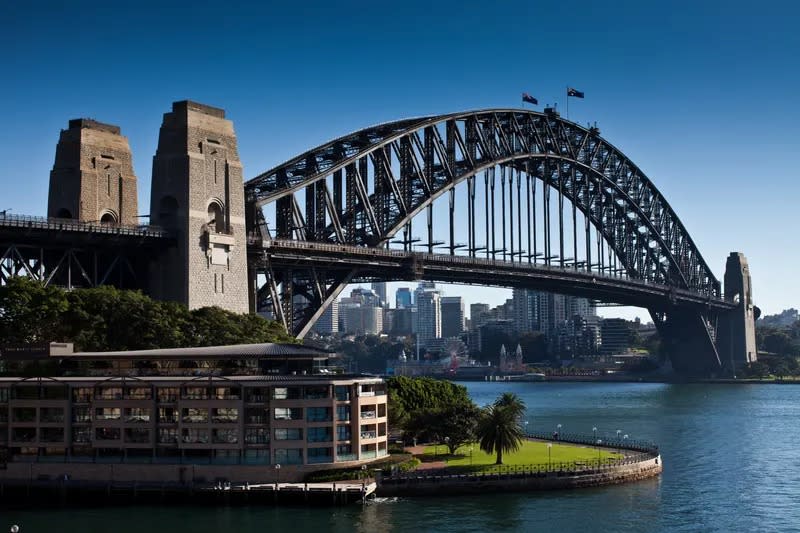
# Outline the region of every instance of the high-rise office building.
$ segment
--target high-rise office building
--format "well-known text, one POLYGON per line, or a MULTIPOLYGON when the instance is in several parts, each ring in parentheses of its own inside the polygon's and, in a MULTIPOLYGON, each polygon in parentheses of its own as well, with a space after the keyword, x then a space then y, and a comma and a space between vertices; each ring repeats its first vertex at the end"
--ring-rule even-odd
POLYGON ((380 306, 388 306, 389 304, 387 297, 387 284, 384 282, 373 282, 371 285, 372 290, 378 297, 380 301, 380 306))
POLYGON ((441 337, 441 308, 440 293, 435 288, 433 283, 428 284, 423 281, 415 292, 417 312, 417 332, 419 343, 424 347, 429 340, 441 337))
POLYGON ((331 335, 338 332, 339 320, 339 300, 334 300, 323 313, 314 325, 314 331, 320 335, 331 335))
POLYGON ((441 335, 443 338, 458 337, 464 332, 464 303, 462 297, 458 296, 441 297, 441 335))
POLYGON ((410 288, 406 287, 402 287, 397 289, 396 294, 396 308, 411 308, 413 304, 412 297, 412 293, 410 288))

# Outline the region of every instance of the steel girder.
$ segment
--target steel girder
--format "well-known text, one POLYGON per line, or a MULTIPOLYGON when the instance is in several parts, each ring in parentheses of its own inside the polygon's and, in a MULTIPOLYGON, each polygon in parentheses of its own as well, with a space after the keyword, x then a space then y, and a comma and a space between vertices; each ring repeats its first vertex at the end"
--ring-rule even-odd
MULTIPOLYGON (((581 211, 612 249, 629 277, 695 291, 710 298, 721 298, 721 288, 677 215, 651 181, 623 154, 600 136, 597 128, 585 128, 561 118, 557 113, 501 109, 462 113, 401 121, 368 128, 327 143, 263 174, 245 184, 248 203, 261 231, 250 233, 260 239, 273 237, 264 227, 261 206, 276 201, 276 238, 366 246, 383 246, 401 229, 409 235, 413 217, 427 209, 429 214, 428 231, 431 235, 430 207, 433 201, 465 179, 473 184, 475 175, 497 166, 518 171, 518 190, 524 174, 550 185, 581 211), (305 213, 294 195, 303 192, 305 199, 305 213)), ((310 325, 306 320, 319 313, 296 313, 302 324, 286 319, 287 328, 303 335, 310 325)), ((331 300, 312 298, 305 305, 324 307, 331 300)), ((310 277, 306 274, 302 292, 312 294, 310 277)), ((475 255, 474 230, 470 221, 471 254, 475 255)), ((474 186, 471 205, 474 210, 474 186)))
POLYGON ((245 187, 251 207, 282 200, 276 237, 371 246, 383 245, 417 214, 459 182, 495 165, 512 165, 556 188, 560 185, 565 195, 589 217, 618 255, 630 276, 639 279, 671 283, 719 298, 721 287, 673 209, 651 181, 621 152, 599 136, 598 130, 566 121, 553 112, 541 113, 517 110, 490 110, 400 121, 366 129, 323 145, 247 182, 245 187), (305 215, 292 194, 306 188, 305 215), (346 177, 346 198, 342 198, 342 170, 346 177))

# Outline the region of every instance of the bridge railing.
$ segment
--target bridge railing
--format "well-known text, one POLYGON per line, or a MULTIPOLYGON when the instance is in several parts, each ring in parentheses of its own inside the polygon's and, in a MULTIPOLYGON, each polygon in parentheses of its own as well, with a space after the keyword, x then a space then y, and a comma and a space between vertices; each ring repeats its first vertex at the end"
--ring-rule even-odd
MULTIPOLYGON (((417 259, 432 264, 471 266, 486 266, 506 268, 527 269, 540 271, 544 270, 555 273, 564 272, 563 267, 539 263, 513 262, 504 260, 445 254, 435 254, 361 246, 280 239, 263 241, 263 246, 266 250, 273 249, 288 249, 308 251, 316 250, 324 253, 335 254, 353 254, 358 256, 388 259, 400 261, 417 259)), ((628 283, 636 284, 648 288, 658 288, 662 290, 692 296, 697 296, 695 292, 645 280, 594 271, 583 271, 575 269, 570 269, 574 274, 588 278, 600 278, 612 280, 624 279, 628 283)), ((724 300, 711 296, 712 300, 719 301, 724 300)))
POLYGON ((87 222, 70 219, 30 216, 31 215, 16 215, 0 212, 0 227, 26 228, 59 231, 63 230, 77 232, 128 235, 163 238, 168 236, 168 232, 159 226, 145 225, 127 225, 111 223, 102 223, 98 221, 87 222))

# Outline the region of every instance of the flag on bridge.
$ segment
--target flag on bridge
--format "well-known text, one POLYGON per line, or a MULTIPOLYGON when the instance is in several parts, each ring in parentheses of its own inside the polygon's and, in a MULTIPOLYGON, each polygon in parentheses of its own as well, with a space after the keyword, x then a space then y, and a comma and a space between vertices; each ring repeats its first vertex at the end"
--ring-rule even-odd
POLYGON ((525 102, 530 103, 534 105, 538 105, 538 100, 532 96, 527 93, 523 92, 522 95, 522 101, 525 102))
POLYGON ((579 91, 571 87, 568 87, 567 92, 567 96, 570 97, 574 97, 583 99, 584 97, 584 92, 579 91))

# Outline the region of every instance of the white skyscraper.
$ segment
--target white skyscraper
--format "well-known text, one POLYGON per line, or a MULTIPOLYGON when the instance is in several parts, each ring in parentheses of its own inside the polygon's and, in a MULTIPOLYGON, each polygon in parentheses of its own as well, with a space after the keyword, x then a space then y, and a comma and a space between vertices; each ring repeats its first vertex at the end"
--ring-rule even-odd
POLYGON ((435 288, 433 283, 423 286, 422 282, 416 291, 417 313, 416 321, 417 325, 417 332, 419 343, 423 346, 432 339, 441 338, 441 297, 439 292, 435 288))

